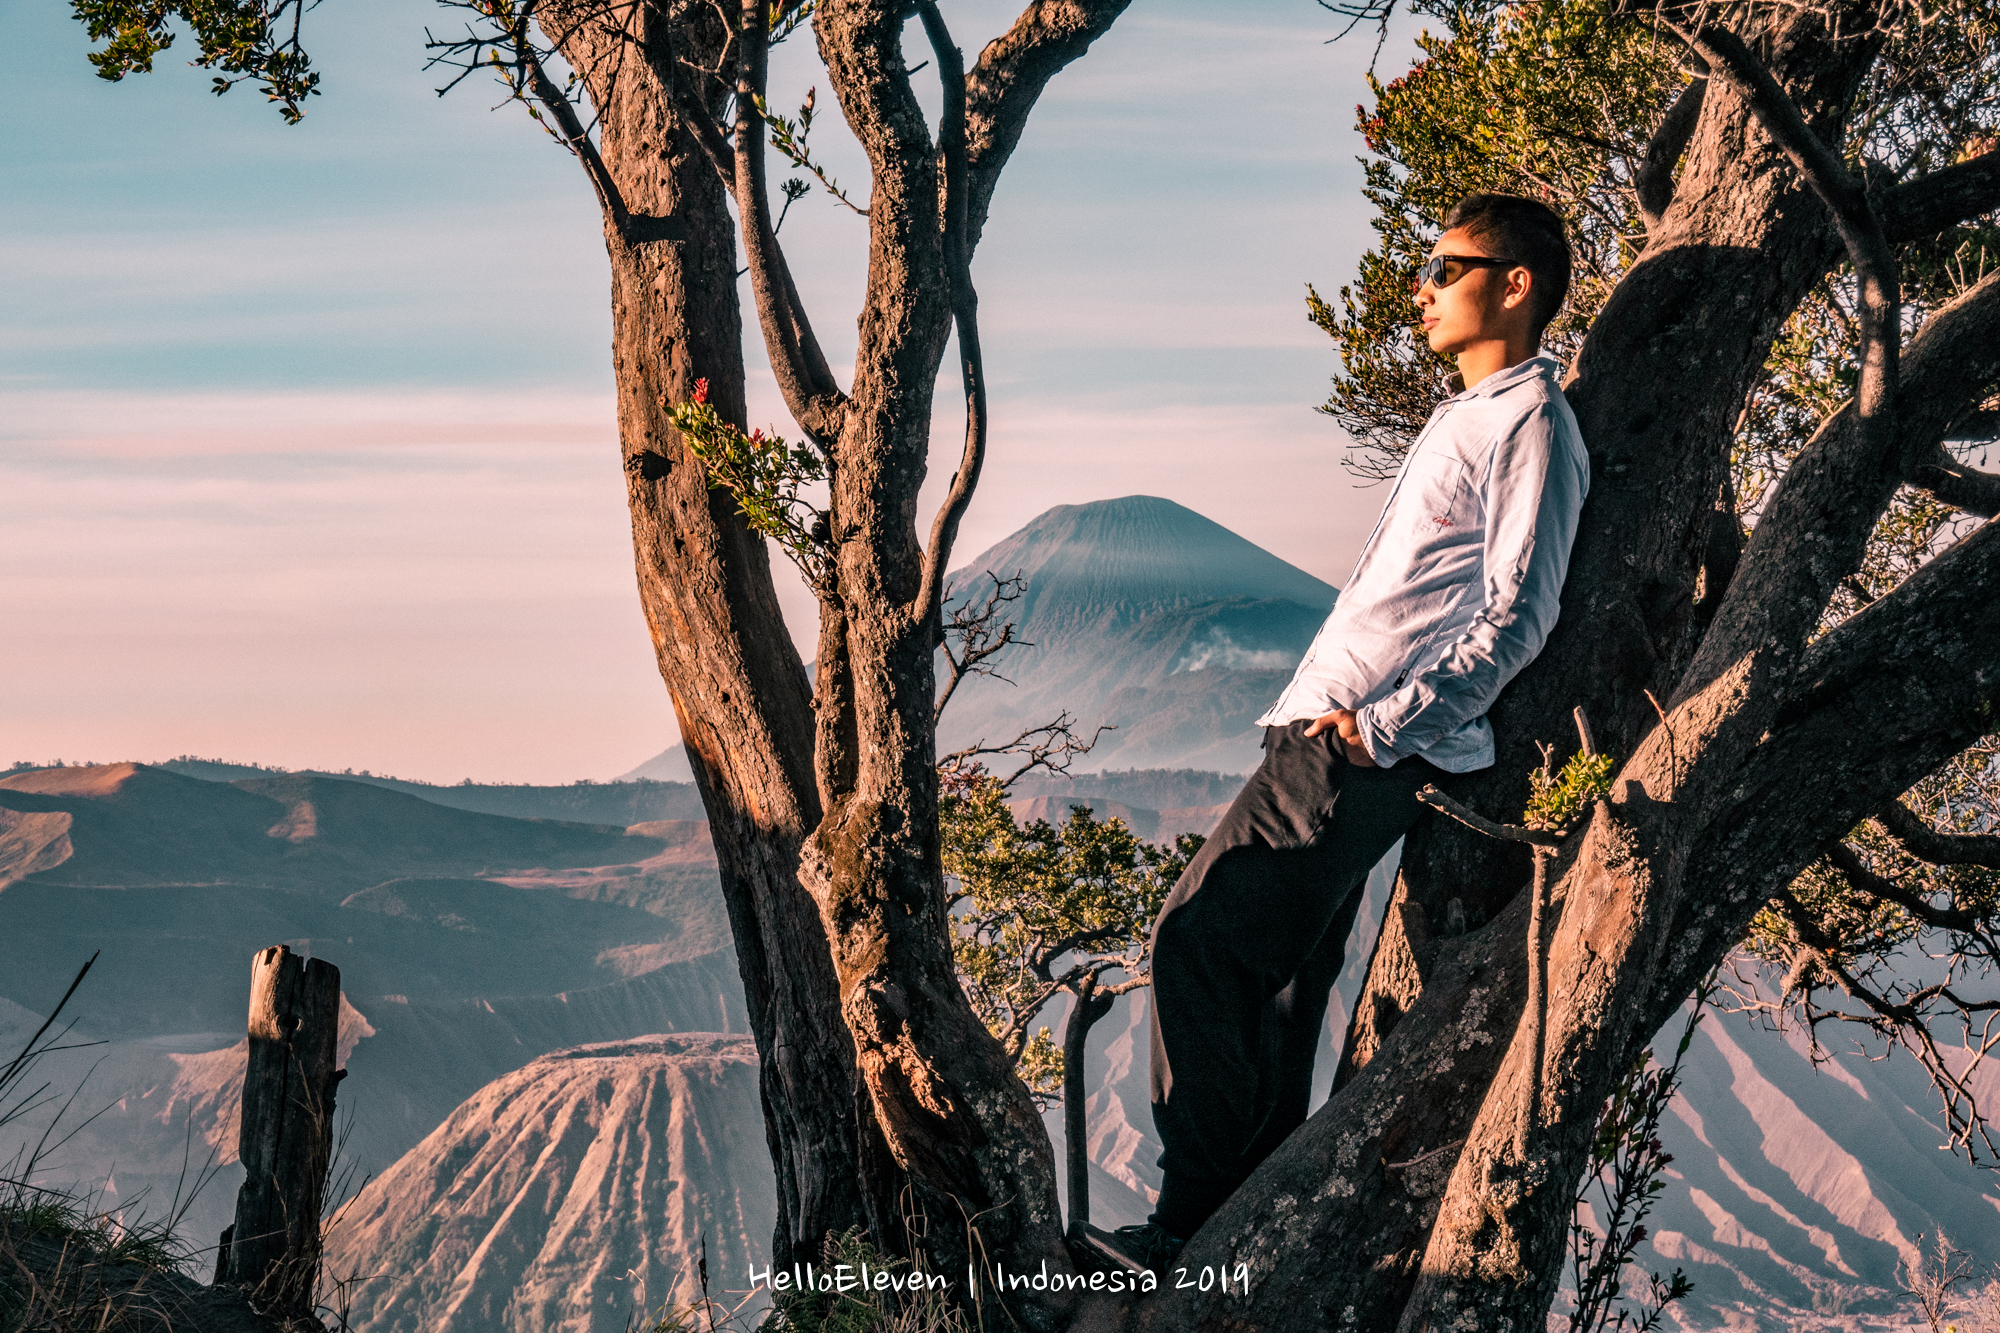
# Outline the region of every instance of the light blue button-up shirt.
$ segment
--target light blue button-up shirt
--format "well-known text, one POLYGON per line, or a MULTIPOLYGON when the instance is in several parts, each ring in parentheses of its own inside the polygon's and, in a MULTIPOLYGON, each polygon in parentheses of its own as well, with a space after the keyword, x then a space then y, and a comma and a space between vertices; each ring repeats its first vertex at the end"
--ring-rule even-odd
POLYGON ((1447 771, 1468 772, 1493 764, 1496 753, 1486 712, 1502 688, 1538 653, 1558 616, 1560 593, 1589 480, 1588 459, 1573 413, 1559 390, 1555 360, 1540 355, 1495 374, 1440 404, 1410 450, 1353 572, 1287 688, 1257 725, 1280 725, 1342 708, 1354 708, 1363 745, 1379 766, 1416 754, 1447 771))

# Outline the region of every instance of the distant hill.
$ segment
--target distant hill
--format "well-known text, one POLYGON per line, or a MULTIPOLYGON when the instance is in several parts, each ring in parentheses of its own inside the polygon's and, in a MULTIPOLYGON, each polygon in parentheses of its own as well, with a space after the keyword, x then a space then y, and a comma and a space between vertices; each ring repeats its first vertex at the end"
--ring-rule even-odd
POLYGON ((625 782, 651 781, 674 783, 692 783, 694 777, 684 744, 676 743, 644 763, 617 777, 614 781, 625 782))
POLYGON ((263 775, 226 784, 190 779, 155 766, 125 764, 33 770, 0 777, 0 808, 12 816, 0 832, 0 865, 12 865, 8 879, 33 874, 40 883, 119 887, 220 882, 251 883, 346 894, 387 878, 409 874, 478 875, 519 867, 633 862, 664 849, 659 843, 626 836, 625 826, 517 819, 453 809, 381 786, 308 774, 263 775))
POLYGON ((750 1262, 767 1264, 777 1204, 761 1116, 756 1050, 748 1037, 649 1035, 551 1052, 471 1095, 425 1140, 364 1190, 333 1231, 325 1258, 329 1273, 363 1277, 352 1293, 356 1333, 478 1333, 498 1329, 561 1333, 618 1333, 649 1323, 637 1315, 702 1294, 694 1260, 705 1252, 710 1291, 731 1306, 727 1292, 747 1292, 750 1262))
MULTIPOLYGON (((553 819, 625 826, 647 821, 701 819, 706 817, 689 771, 683 780, 662 781, 638 770, 610 783, 583 782, 554 786, 519 784, 477 784, 437 785, 366 773, 311 771, 292 775, 286 770, 184 756, 148 766, 206 781, 227 783, 278 776, 314 776, 388 789, 451 808, 524 819, 553 819)), ((679 746, 641 767, 673 768, 669 760, 679 746)))
MULTIPOLYGON (((602 1033, 743 1032, 747 1027, 728 954, 665 967, 634 981, 542 999, 461 1002, 455 1005, 376 1005, 375 1021, 343 1004, 339 1059, 351 1074, 341 1087, 339 1167, 357 1184, 381 1176, 466 1101, 551 1050, 573 1047, 602 1033)), ((191 1185, 211 1153, 217 1172, 185 1212, 179 1235, 194 1246, 210 1245, 229 1220, 242 1173, 236 1154, 246 1040, 186 1052, 192 1034, 157 1042, 89 1043, 92 1034, 80 1028, 35 1070, 57 1090, 76 1090, 78 1108, 36 1178, 44 1183, 83 1182, 131 1220, 160 1214, 191 1185)), ((747 1122, 756 1148, 741 1171, 749 1190, 770 1192, 768 1155, 763 1146, 753 1067, 749 1107, 724 1105, 730 1123, 675 1124, 673 1130, 724 1140, 747 1122)), ((0 1049, 15 1050, 40 1023, 38 1014, 0 998, 0 1049)), ((33 1128, 16 1125, 0 1135, 10 1159, 23 1134, 32 1142, 33 1128)), ((669 1245, 660 1256, 671 1267, 691 1265, 689 1254, 669 1245)), ((692 1042, 700 1047, 748 1040, 708 1034, 692 1042)), ((760 1250, 769 1243, 769 1209, 754 1234, 760 1250)), ((655 1143, 663 1158, 674 1154, 669 1144, 655 1143)))
POLYGON ((281 940, 329 957, 343 968, 343 988, 360 1002, 383 993, 424 1000, 555 992, 604 984, 728 946, 726 919, 705 824, 649 823, 635 833, 604 826, 516 819, 451 809, 375 786, 307 775, 268 776, 227 784, 198 781, 139 764, 17 773, 0 780, 0 865, 12 861, 17 879, 0 890, 0 994, 32 1008, 58 994, 77 964, 101 947, 107 956, 73 1010, 106 1038, 223 1030, 241 1025, 249 955, 281 940))
POLYGON ((952 575, 951 588, 957 596, 977 595, 987 575, 1024 577, 1025 593, 1009 610, 1022 643, 993 662, 1007 681, 977 677, 962 684, 941 722, 940 749, 1003 740, 1068 710, 1087 732, 1102 722, 1114 725, 1089 756, 1092 765, 1249 771, 1260 757, 1254 720, 1275 697, 1334 602, 1336 589, 1189 509, 1156 497, 1133 496, 1050 510, 952 575))
MULTIPOLYGON (((711 842, 701 821, 645 821, 633 827, 521 819, 446 807, 378 784, 261 770, 234 782, 200 780, 143 764, 18 771, 0 779, 0 1015, 46 1012, 86 957, 102 955, 64 1014, 93 1045, 42 1071, 66 1089, 85 1079, 77 1105, 107 1111, 67 1145, 47 1177, 107 1186, 122 1202, 150 1187, 157 1204, 174 1192, 185 1128, 232 1160, 235 1144, 220 1123, 238 1081, 250 958, 275 942, 339 965, 349 1011, 366 1031, 341 1100, 356 1125, 346 1152, 366 1172, 381 1172, 479 1087, 551 1049, 667 1030, 744 1031, 747 1026, 711 842)), ((234 1185, 225 1181, 193 1214, 198 1239, 212 1240, 234 1185)), ((34 1138, 41 1120, 33 1116, 0 1132, 0 1161, 34 1138)))

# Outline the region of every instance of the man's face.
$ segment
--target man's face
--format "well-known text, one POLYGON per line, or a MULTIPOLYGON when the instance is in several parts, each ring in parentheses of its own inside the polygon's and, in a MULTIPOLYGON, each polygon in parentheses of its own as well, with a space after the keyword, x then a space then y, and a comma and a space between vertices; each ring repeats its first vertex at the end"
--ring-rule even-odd
MULTIPOLYGON (((1414 297, 1430 348, 1443 355, 1454 356, 1473 344, 1503 336, 1526 304, 1528 276, 1525 269, 1471 264, 1445 287, 1427 280, 1414 297)), ((1430 254, 1500 258, 1489 244, 1458 228, 1445 232, 1432 248, 1430 254)))

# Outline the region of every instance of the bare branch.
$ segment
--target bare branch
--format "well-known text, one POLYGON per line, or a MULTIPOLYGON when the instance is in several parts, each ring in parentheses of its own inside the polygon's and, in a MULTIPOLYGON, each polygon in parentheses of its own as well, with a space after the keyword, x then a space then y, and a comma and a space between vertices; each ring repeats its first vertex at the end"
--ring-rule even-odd
POLYGON ((987 746, 983 741, 941 757, 938 766, 941 782, 949 784, 981 767, 980 756, 1016 755, 1025 757, 1025 761, 1011 774, 997 781, 1005 791, 1027 773, 1039 769, 1052 774, 1065 774, 1076 758, 1090 751, 1105 731, 1117 729, 1109 723, 1098 726, 1087 742, 1075 732, 1076 720, 1065 710, 1051 723, 1025 730, 1010 741, 996 746, 987 746))
POLYGON ((919 13, 937 59, 944 106, 938 132, 938 149, 943 168, 943 247, 957 332, 966 409, 965 438, 960 466, 951 479, 948 493, 933 522, 916 603, 916 616, 927 621, 937 615, 944 579, 958 527, 974 491, 984 460, 988 427, 987 395, 977 324, 977 295, 971 279, 967 224, 968 195, 966 88, 963 60, 933 0, 918 0, 919 13))
POLYGON ((967 675, 985 675, 1004 680, 988 662, 1011 644, 1032 645, 1015 638, 1015 625, 1010 621, 994 626, 1003 610, 1018 600, 1025 592, 1025 578, 1019 574, 1003 579, 987 570, 992 587, 982 602, 970 597, 950 608, 940 631, 940 646, 950 667, 947 681, 934 705, 933 720, 937 720, 962 681, 967 675))
POLYGON ((765 96, 768 62, 768 6, 764 0, 742 0, 738 23, 739 70, 735 127, 735 192, 748 269, 769 357, 786 405, 800 425, 825 447, 836 436, 845 401, 807 319, 772 224, 764 170, 764 121, 755 104, 765 96))
POLYGON ((1479 815, 1444 793, 1433 785, 1427 785, 1416 793, 1417 799, 1445 813, 1479 832, 1495 838, 1545 847, 1559 846, 1562 841, 1561 836, 1553 832, 1497 823, 1479 815))
POLYGON ((1798 956, 1783 985, 1787 994, 1798 992, 1800 1009, 1811 1035, 1815 1064, 1825 1059, 1818 1038, 1819 1024, 1829 1021, 1860 1025, 1909 1052, 1924 1069, 1939 1097, 1952 1144, 1977 1163, 1981 1147, 1989 1159, 2000 1157, 1989 1121, 1979 1101, 1974 1081, 1978 1066, 2000 1041, 1989 1017, 1976 1045, 1968 1041, 1963 1051, 1970 1059, 1953 1060, 1939 1046, 1929 1027, 1929 1007, 1940 998, 1960 1012, 1968 1037, 1973 1036, 1970 1018, 1974 1012, 1990 1012, 1995 1002, 1966 1002, 1945 985, 1924 986, 1905 993, 1901 1000, 1874 988, 1841 961, 1839 946, 1788 889, 1771 900, 1787 921, 1798 956), (1820 1007, 1813 999, 1812 969, 1864 1010, 1860 1013, 1820 1007))
POLYGON ((1934 865, 1971 865, 2000 870, 2000 834, 1942 834, 1896 799, 1885 805, 1874 817, 1874 821, 1902 850, 1919 860, 1934 865))
POLYGON ((1649 238, 1658 233, 1664 215, 1674 196, 1676 168, 1696 128, 1705 99, 1707 79, 1697 79, 1686 88, 1667 111, 1647 146, 1633 179, 1637 201, 1649 238))
POLYGON ((967 80, 967 136, 969 194, 966 213, 966 249, 968 256, 977 249, 992 196, 1002 170, 1020 138, 1032 107, 1051 78, 1068 64, 1082 56, 1126 8, 1131 0, 1032 0, 1008 31, 985 48, 967 80))

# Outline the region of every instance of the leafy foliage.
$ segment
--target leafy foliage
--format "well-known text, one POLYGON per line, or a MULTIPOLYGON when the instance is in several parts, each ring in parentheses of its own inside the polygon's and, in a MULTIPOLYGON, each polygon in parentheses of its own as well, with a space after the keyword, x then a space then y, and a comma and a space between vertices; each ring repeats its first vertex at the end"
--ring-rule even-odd
POLYGON ((1523 816, 1523 824, 1531 829, 1553 830, 1565 827, 1599 798, 1608 794, 1615 765, 1610 755, 1590 755, 1579 751, 1566 762, 1560 773, 1552 776, 1546 763, 1530 774, 1531 795, 1523 816))
MULTIPOLYGON (((860 216, 868 216, 867 208, 855 204, 843 188, 811 155, 809 139, 813 125, 816 88, 809 88, 796 118, 788 118, 772 111, 763 97, 756 97, 753 106, 768 127, 770 145, 797 167, 811 173, 837 202, 860 216)), ((785 188, 788 204, 806 192, 802 182, 787 182, 785 188), (794 183, 799 186, 798 194, 793 192, 794 183)))
MULTIPOLYGON (((1371 157, 1363 163, 1378 239, 1334 304, 1308 288, 1308 317, 1334 339, 1343 365, 1323 410, 1361 447, 1345 461, 1359 476, 1388 478, 1447 388, 1448 362, 1428 350, 1414 321, 1410 282, 1453 203, 1470 192, 1496 190, 1539 197, 1569 218, 1578 268, 1565 311, 1544 336, 1550 351, 1567 360, 1617 281, 1644 250, 1647 236, 1636 193, 1637 170, 1663 112, 1692 82, 1668 42, 1642 23, 1618 17, 1604 0, 1563 0, 1559 3, 1431 6, 1446 28, 1419 37, 1420 60, 1388 84, 1369 78, 1376 105, 1356 111, 1371 157)), ((1890 178, 1919 176, 1990 146, 2000 128, 2000 23, 1989 6, 1958 6, 1891 43, 1871 77, 1867 112, 1856 118, 1848 155, 1869 157, 1890 178)), ((1826 416, 1846 399, 1855 383, 1852 275, 1843 269, 1827 279, 1789 320, 1741 423, 1734 473, 1745 517, 1826 416)), ((1905 299, 1912 328, 2000 260, 2000 236, 1989 219, 1902 247, 1905 299)))
POLYGON ((825 582, 829 573, 826 516, 799 494, 803 487, 827 479, 825 457, 812 447, 765 435, 760 428, 746 435, 721 417, 707 400, 707 380, 698 380, 693 399, 673 405, 670 418, 689 448, 707 467, 712 488, 723 489, 735 496, 740 511, 751 529, 777 541, 816 588, 825 582))
POLYGON ((274 5, 265 0, 72 0, 73 13, 85 26, 91 41, 105 44, 87 57, 102 78, 116 82, 131 73, 150 73, 155 56, 172 46, 177 36, 170 26, 177 20, 195 33, 198 49, 193 65, 222 71, 211 83, 218 96, 240 81, 259 83, 290 124, 301 120, 303 99, 318 93, 319 76, 300 44, 300 24, 309 0, 280 0, 274 5))
POLYGON ((1544 337, 1560 353, 1570 353, 1644 236, 1630 181, 1653 124, 1688 81, 1648 31, 1613 18, 1598 0, 1563 0, 1553 3, 1462 10, 1453 29, 1419 37, 1420 58, 1407 73, 1385 84, 1370 75, 1375 109, 1357 108, 1358 125, 1374 158, 1364 161, 1364 195, 1376 208, 1377 245, 1363 256, 1356 284, 1340 288, 1338 311, 1309 287, 1308 316, 1335 339, 1344 366, 1322 411, 1333 417, 1361 448, 1345 461, 1359 476, 1392 477, 1405 450, 1446 393, 1451 364, 1428 348, 1415 321, 1411 282, 1453 203, 1470 192, 1499 191, 1537 196, 1570 218, 1578 270, 1567 308, 1544 337))
POLYGON ((1145 844, 1120 819, 1098 820, 1089 806, 1075 805, 1060 827, 1039 819, 1020 826, 1007 806, 1004 784, 989 775, 972 775, 947 790, 941 801, 941 835, 954 924, 953 952, 963 985, 975 1011, 1000 1041, 1040 1105, 1053 1105, 1062 1098, 1063 1055, 1049 1028, 1034 1023, 1056 994, 1089 986, 1099 997, 1135 989, 1149 980, 1148 931, 1172 886, 1204 840, 1185 833, 1170 847, 1145 844))

